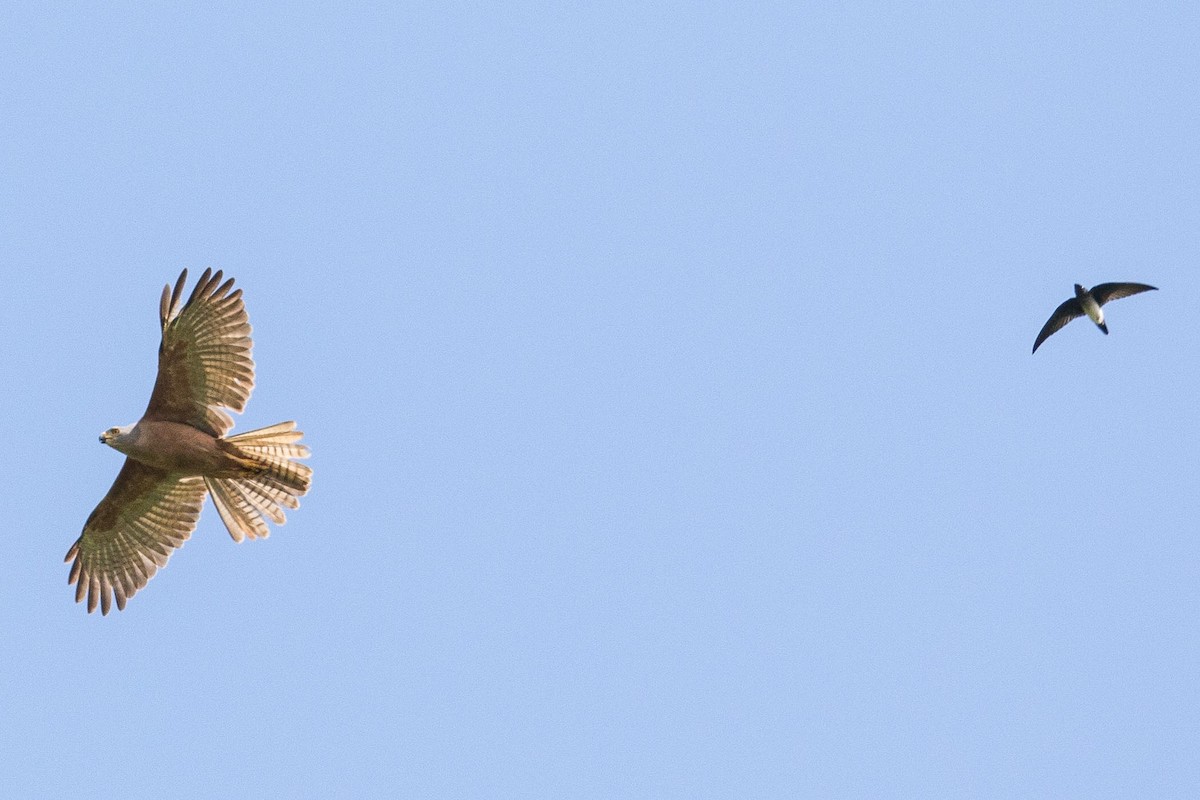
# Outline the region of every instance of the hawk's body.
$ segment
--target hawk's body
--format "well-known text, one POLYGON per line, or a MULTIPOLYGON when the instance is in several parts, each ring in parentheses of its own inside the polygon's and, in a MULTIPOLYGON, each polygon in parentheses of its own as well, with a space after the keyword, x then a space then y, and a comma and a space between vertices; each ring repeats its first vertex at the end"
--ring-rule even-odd
POLYGON ((188 272, 184 270, 173 290, 165 286, 159 311, 163 334, 158 375, 147 411, 136 425, 109 429, 99 439, 128 456, 110 491, 89 517, 79 538, 65 558, 73 560, 69 582, 77 585, 76 601, 87 595, 89 613, 98 605, 106 615, 114 598, 120 610, 188 537, 196 525, 205 496, 209 494, 233 539, 266 537, 269 533, 264 516, 281 525, 286 521, 282 507, 295 508, 310 486, 311 469, 295 460, 310 454, 291 421, 225 438, 233 420, 222 408, 242 411, 253 387, 254 375, 249 324, 239 290, 230 292, 234 280, 221 283, 222 273, 206 270, 183 307, 179 302, 188 272))
POLYGON ((101 437, 101 441, 139 462, 165 471, 213 477, 237 477, 248 464, 226 441, 188 425, 169 421, 141 420, 130 429, 126 435, 119 437, 101 437))

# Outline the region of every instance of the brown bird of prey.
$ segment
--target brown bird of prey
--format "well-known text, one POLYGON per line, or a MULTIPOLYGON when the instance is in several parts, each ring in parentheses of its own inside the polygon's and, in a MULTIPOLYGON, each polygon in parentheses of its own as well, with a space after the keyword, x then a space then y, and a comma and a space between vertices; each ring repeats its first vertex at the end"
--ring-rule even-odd
POLYGON ((183 270, 174 288, 164 286, 160 304, 162 334, 156 380, 146 412, 136 424, 110 428, 99 439, 127 457, 112 487, 87 520, 81 535, 65 556, 72 564, 68 583, 76 585, 76 602, 87 596, 89 614, 99 606, 106 615, 114 599, 121 610, 193 532, 208 493, 234 541, 270 535, 264 516, 279 525, 285 522, 283 507, 298 508, 298 499, 309 490, 312 470, 294 459, 307 457, 310 450, 299 442, 303 435, 291 421, 226 437, 234 421, 221 407, 242 413, 254 385, 251 330, 240 289, 230 292, 234 279, 222 282, 222 271, 205 270, 185 304, 179 305, 188 272, 183 270))
POLYGON ((1039 346, 1051 335, 1059 330, 1072 320, 1086 314, 1105 335, 1109 333, 1101 307, 1111 301, 1147 291, 1156 290, 1156 287, 1140 283, 1122 282, 1098 284, 1087 291, 1082 285, 1074 284, 1075 296, 1061 303, 1041 329, 1034 343, 1032 352, 1036 353, 1039 346))

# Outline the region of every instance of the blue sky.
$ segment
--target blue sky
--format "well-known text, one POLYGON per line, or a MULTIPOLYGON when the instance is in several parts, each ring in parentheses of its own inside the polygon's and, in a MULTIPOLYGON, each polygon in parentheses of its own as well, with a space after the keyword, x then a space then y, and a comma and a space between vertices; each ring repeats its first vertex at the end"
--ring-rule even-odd
POLYGON ((1196 254, 1200 247, 1198 11, 1185 4, 676 4, 434 4, 299 9, 289 5, 7 4, 0 12, 0 313, 7 392, 0 592, 0 795, 388 797, 1185 797, 1199 785, 1200 647, 1200 448, 1196 254), (90 616, 73 603, 62 558, 121 466, 97 433, 140 416, 154 378, 158 291, 183 268, 221 267, 243 287, 254 328, 258 383, 237 431, 296 418, 313 449, 314 489, 268 541, 233 545, 209 504, 193 537, 123 613, 90 616), (1120 279, 1162 288, 1107 307, 1111 336, 1076 321, 1029 355, 1036 332, 1073 286, 1120 279))

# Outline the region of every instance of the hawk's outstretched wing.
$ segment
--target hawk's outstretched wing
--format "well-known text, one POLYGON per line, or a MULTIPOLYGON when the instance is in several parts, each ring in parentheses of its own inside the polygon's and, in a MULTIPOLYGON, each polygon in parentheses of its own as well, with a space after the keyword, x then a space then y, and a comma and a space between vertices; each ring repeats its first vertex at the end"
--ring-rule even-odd
POLYGON ((1075 298, 1070 298, 1059 306, 1043 326, 1035 341, 1032 352, 1036 353, 1039 346, 1051 335, 1059 330, 1074 319, 1084 315, 1084 311, 1079 301, 1075 298))
POLYGON ((1157 287, 1144 284, 1127 282, 1117 282, 1100 284, 1091 288, 1090 292, 1098 304, 1102 306, 1108 302, 1126 297, 1146 291, 1157 290, 1157 287))
POLYGON ((166 564, 172 551, 185 541, 196 526, 207 490, 202 477, 178 477, 127 458, 112 487, 87 520, 81 535, 66 555, 65 561, 73 560, 68 583, 76 585, 76 603, 87 594, 89 614, 100 604, 103 614, 108 614, 114 597, 119 610, 124 608, 128 599, 144 586, 160 567, 166 564))
POLYGON ((254 385, 254 365, 251 355, 251 329, 239 289, 230 293, 234 279, 221 283, 222 272, 206 269, 182 309, 179 303, 188 273, 184 268, 172 292, 170 285, 164 287, 160 307, 162 330, 157 379, 143 419, 170 421, 187 424, 219 438, 232 427, 232 420, 222 407, 242 412, 254 385))

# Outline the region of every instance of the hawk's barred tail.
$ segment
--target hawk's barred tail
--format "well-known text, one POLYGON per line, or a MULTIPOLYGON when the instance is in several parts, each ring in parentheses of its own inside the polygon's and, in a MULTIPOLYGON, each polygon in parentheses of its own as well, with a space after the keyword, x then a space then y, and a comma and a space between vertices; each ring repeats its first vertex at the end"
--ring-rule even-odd
POLYGON ((298 498, 308 491, 311 482, 312 468, 293 460, 310 456, 309 447, 298 443, 304 434, 295 430, 295 423, 290 421, 225 438, 248 463, 245 475, 234 478, 205 477, 205 481, 218 511, 234 541, 267 537, 270 533, 263 515, 280 526, 286 522, 283 507, 295 509, 299 506, 298 498))

